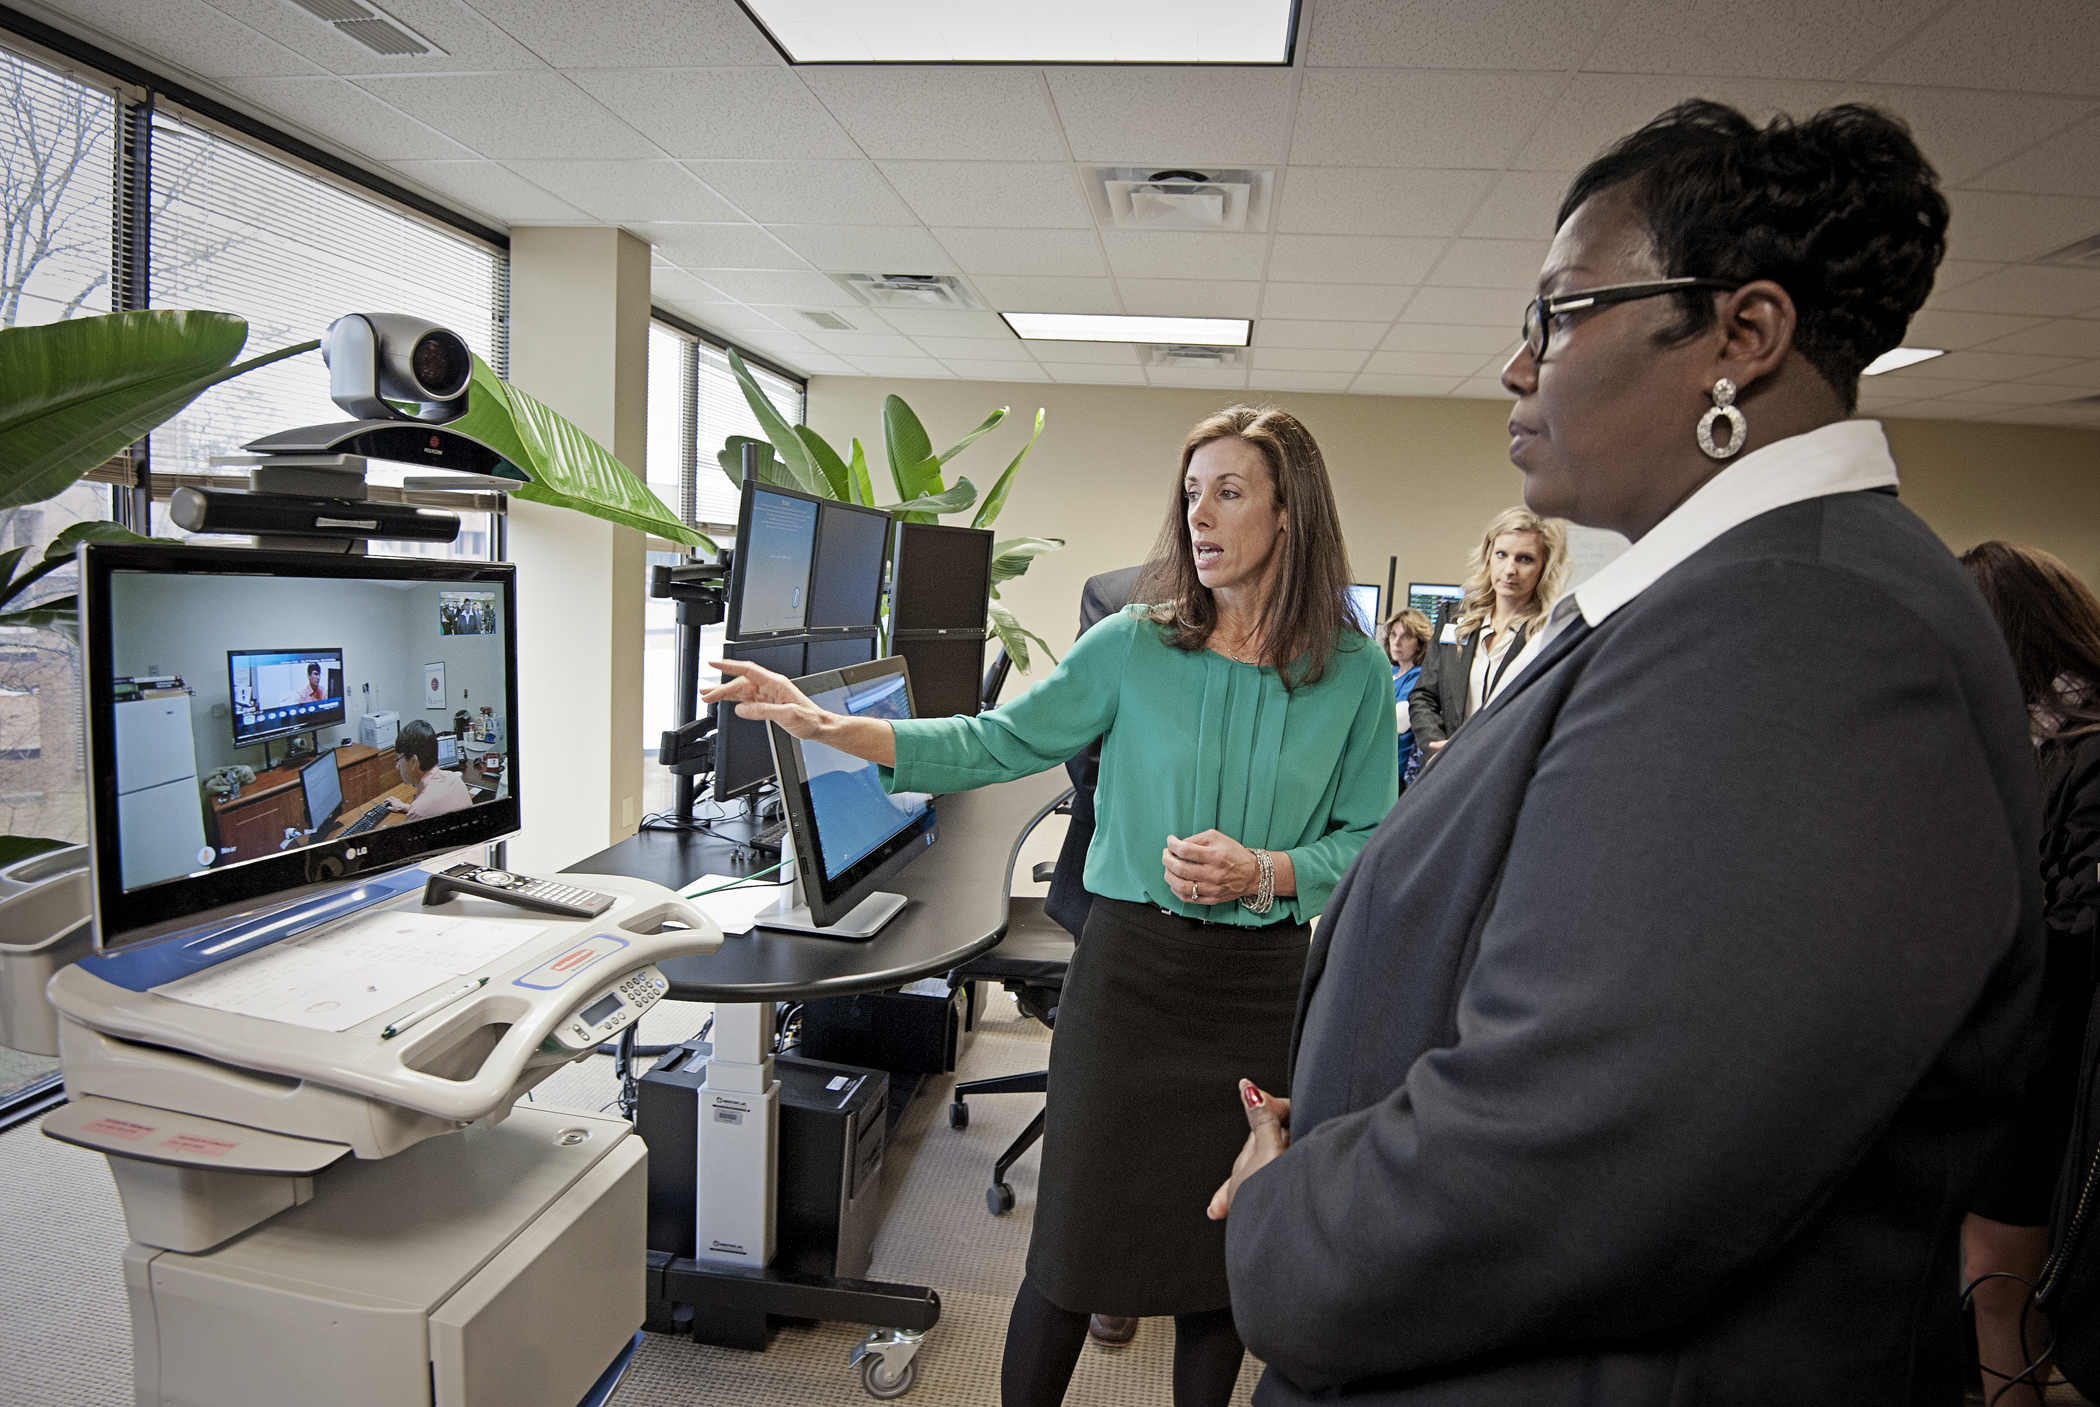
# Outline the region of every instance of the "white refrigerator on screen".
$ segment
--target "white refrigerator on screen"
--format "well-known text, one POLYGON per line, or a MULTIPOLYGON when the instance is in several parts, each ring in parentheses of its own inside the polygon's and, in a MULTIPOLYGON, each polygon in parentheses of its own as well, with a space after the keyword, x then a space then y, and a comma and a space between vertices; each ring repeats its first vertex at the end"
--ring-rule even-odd
POLYGON ((116 755, 118 827, 121 849, 121 880, 126 889, 185 875, 207 867, 213 857, 206 845, 190 718, 191 697, 185 693, 120 702, 114 706, 116 755))

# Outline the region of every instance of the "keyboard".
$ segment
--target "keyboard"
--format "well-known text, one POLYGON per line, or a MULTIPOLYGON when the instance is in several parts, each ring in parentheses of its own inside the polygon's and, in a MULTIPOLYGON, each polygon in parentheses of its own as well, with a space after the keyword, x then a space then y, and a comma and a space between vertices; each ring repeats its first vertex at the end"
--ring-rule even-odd
POLYGON ((386 802, 380 802, 367 810, 356 820, 345 826, 336 834, 339 836, 357 834, 369 831, 379 825, 389 814, 386 802))
POLYGON ((784 816, 768 822, 752 834, 748 844, 750 848, 776 853, 781 849, 782 841, 788 830, 788 824, 784 816))

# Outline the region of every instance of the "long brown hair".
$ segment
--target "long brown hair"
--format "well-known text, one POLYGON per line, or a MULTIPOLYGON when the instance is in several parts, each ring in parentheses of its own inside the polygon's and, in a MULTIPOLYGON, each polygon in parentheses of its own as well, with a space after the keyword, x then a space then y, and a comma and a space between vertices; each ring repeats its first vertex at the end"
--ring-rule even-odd
POLYGON ((2040 715, 2052 714, 2063 721, 2046 735, 2068 737, 2100 731, 2100 610, 2100 600, 2057 556, 2038 548, 1996 540, 1981 543, 1959 558, 1976 582, 2006 638, 2037 737, 2045 735, 2040 715), (2074 691, 2068 697, 2056 681, 2068 677, 2074 691))
POLYGON ((1569 571, 1565 526, 1560 520, 1543 518, 1522 505, 1504 510, 1489 522, 1470 563, 1470 572, 1466 578, 1455 632, 1460 640, 1492 619, 1497 598, 1492 583, 1491 560, 1495 539, 1509 533, 1527 533, 1538 537, 1542 569, 1529 608, 1518 615, 1513 623, 1522 625, 1527 635, 1535 634, 1560 594, 1569 571))
POLYGON ((1329 476, 1315 438, 1297 418, 1281 408, 1234 405, 1203 419, 1187 435, 1171 487, 1167 516, 1136 598, 1162 604, 1153 611, 1173 647, 1188 651, 1206 649, 1218 621, 1214 595, 1197 577, 1183 487, 1193 453, 1205 443, 1228 437, 1240 439, 1259 451, 1270 468, 1275 503, 1286 515, 1282 560, 1262 625, 1260 654, 1275 661, 1287 691, 1319 682, 1338 648, 1361 648, 1365 638, 1354 626, 1348 600, 1348 559, 1329 476), (1343 630, 1356 638, 1344 644, 1343 630))

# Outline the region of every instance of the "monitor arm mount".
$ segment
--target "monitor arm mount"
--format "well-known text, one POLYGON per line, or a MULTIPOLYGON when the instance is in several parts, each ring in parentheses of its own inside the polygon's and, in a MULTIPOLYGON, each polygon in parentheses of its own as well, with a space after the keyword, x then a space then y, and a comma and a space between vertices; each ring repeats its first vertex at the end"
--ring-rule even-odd
POLYGON ((678 679, 675 727, 660 735, 659 761, 678 777, 675 814, 684 822, 692 819, 696 789, 695 776, 713 772, 715 719, 712 711, 702 719, 699 708, 702 627, 724 621, 731 552, 724 549, 715 562, 683 566, 657 566, 651 570, 650 595, 677 602, 678 679))

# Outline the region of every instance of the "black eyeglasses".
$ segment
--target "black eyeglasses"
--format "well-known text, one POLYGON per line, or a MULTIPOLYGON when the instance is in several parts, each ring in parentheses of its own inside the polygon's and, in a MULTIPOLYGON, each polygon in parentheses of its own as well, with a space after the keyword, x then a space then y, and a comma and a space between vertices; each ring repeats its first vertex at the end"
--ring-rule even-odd
POLYGON ((1559 314, 1643 299, 1690 288, 1708 288, 1732 291, 1741 285, 1727 281, 1708 278, 1678 277, 1668 279, 1617 284, 1555 295, 1542 295, 1526 305, 1522 326, 1524 342, 1535 361, 1543 358, 1549 342, 1551 318, 1559 314))

